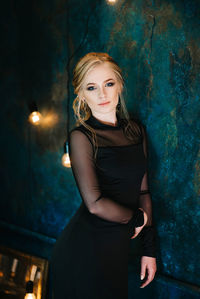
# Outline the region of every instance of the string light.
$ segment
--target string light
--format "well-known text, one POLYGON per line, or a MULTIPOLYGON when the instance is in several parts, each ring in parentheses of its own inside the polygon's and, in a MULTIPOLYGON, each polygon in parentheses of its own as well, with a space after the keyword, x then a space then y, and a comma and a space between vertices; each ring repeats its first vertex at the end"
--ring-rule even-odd
POLYGON ((33 281, 35 280, 35 276, 37 271, 37 267, 36 265, 32 265, 31 268, 30 278, 29 279, 26 284, 26 293, 24 299, 36 299, 36 297, 34 293, 33 292, 33 281))
POLYGON ((107 0, 108 4, 115 4, 117 0, 107 0))
POLYGON ((41 123, 42 115, 39 113, 41 112, 35 111, 33 112, 29 115, 29 121, 34 125, 39 125, 41 123))
POLYGON ((33 281, 29 280, 26 285, 26 294, 24 298, 25 299, 36 299, 36 297, 33 292, 33 281))
POLYGON ((28 117, 30 123, 32 123, 32 124, 37 126, 38 125, 41 123, 42 117, 41 113, 39 112, 37 106, 35 102, 31 102, 30 104, 29 102, 29 107, 31 114, 30 112, 29 119, 28 117))
POLYGON ((62 157, 62 164, 65 168, 66 167, 70 168, 71 166, 71 164, 69 154, 68 142, 65 142, 64 147, 64 153, 62 157))

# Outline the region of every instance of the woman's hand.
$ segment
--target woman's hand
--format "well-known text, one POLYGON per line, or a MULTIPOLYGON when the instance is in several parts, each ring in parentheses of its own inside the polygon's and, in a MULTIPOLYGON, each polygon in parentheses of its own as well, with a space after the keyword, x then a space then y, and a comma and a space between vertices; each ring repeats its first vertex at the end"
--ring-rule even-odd
POLYGON ((139 227, 135 227, 135 232, 133 236, 130 238, 132 239, 136 237, 140 232, 146 224, 148 219, 147 213, 141 208, 138 208, 143 211, 144 215, 144 224, 143 225, 139 227))
POLYGON ((142 288, 143 288, 151 282, 154 278, 155 274, 157 270, 156 259, 155 257, 142 256, 141 259, 141 279, 142 281, 145 277, 146 271, 147 269, 147 278, 144 283, 139 287, 142 288))

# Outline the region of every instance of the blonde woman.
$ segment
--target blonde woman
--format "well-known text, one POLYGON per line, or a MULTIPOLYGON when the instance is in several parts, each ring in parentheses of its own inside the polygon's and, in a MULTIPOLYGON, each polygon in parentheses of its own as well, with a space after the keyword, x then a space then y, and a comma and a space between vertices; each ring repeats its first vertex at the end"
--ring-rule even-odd
POLYGON ((76 126, 70 131, 69 144, 69 151, 73 173, 82 201, 79 208, 59 237, 54 248, 51 261, 54 299, 128 299, 128 257, 130 246, 130 241, 139 234, 142 240, 141 265, 141 279, 144 279, 140 287, 145 287, 153 280, 156 270, 156 254, 155 233, 152 221, 152 203, 148 187, 147 170, 147 142, 144 128, 138 120, 129 117, 123 96, 124 81, 121 69, 111 56, 106 53, 92 53, 87 54, 78 61, 73 71, 73 85, 76 96, 73 105, 76 121, 76 126))

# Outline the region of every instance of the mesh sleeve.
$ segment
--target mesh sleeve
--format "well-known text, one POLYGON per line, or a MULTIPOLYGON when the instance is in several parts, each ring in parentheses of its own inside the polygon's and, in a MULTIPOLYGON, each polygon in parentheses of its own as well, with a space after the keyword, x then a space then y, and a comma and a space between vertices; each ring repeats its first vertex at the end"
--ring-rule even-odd
MULTIPOLYGON (((148 185, 148 172, 146 171, 143 178, 141 186, 141 189, 139 201, 139 207, 140 207, 147 213, 148 219, 147 223, 146 224, 140 233, 139 236, 142 242, 142 256, 145 256, 156 257, 156 233, 152 217, 152 203, 150 191, 148 185)), ((146 157, 147 158, 148 158, 147 145, 147 138, 146 133, 143 127, 143 126, 140 127, 142 128, 143 142, 144 153, 146 157)))
MULTIPOLYGON (((93 155, 93 148, 92 144, 90 140, 86 134, 81 131, 77 129, 73 129, 75 130, 70 131, 69 138, 69 153, 71 164, 72 171, 78 188, 82 199, 84 202, 89 212, 99 217, 108 221, 115 222, 122 224, 126 224, 128 228, 129 235, 133 235, 134 231, 136 217, 141 219, 141 210, 132 211, 133 210, 113 201, 111 198, 104 197, 102 196, 96 172, 95 163, 93 155)), ((143 211, 142 213, 142 219, 143 217, 143 211)))

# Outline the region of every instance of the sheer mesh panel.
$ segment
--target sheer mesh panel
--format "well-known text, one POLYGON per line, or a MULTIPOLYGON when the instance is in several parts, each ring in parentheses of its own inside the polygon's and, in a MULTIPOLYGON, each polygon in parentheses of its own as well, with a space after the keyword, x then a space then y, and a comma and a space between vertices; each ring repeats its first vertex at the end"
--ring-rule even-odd
MULTIPOLYGON (((155 229, 153 223, 152 207, 152 203, 151 196, 148 184, 148 173, 147 170, 143 178, 141 186, 141 190, 139 202, 139 206, 147 213, 148 219, 147 223, 146 224, 142 230, 140 234, 140 237, 142 241, 142 256, 147 256, 156 257, 156 234, 155 229)), ((146 133, 143 127, 142 126, 143 144, 144 152, 147 159, 148 157, 147 142, 147 138, 146 133)))
MULTIPOLYGON (((78 130, 73 130, 70 135, 69 149, 69 153, 70 157, 72 170, 78 187, 82 198, 84 201, 89 211, 104 219, 111 221, 116 222, 127 224, 131 220, 134 215, 134 211, 119 204, 109 198, 102 197, 96 172, 95 167, 95 161, 93 155, 93 148, 91 143, 86 135, 82 132, 78 130)), ((101 141, 104 140, 104 146, 109 143, 105 136, 114 136, 110 132, 106 131, 104 138, 101 138, 101 141)))

